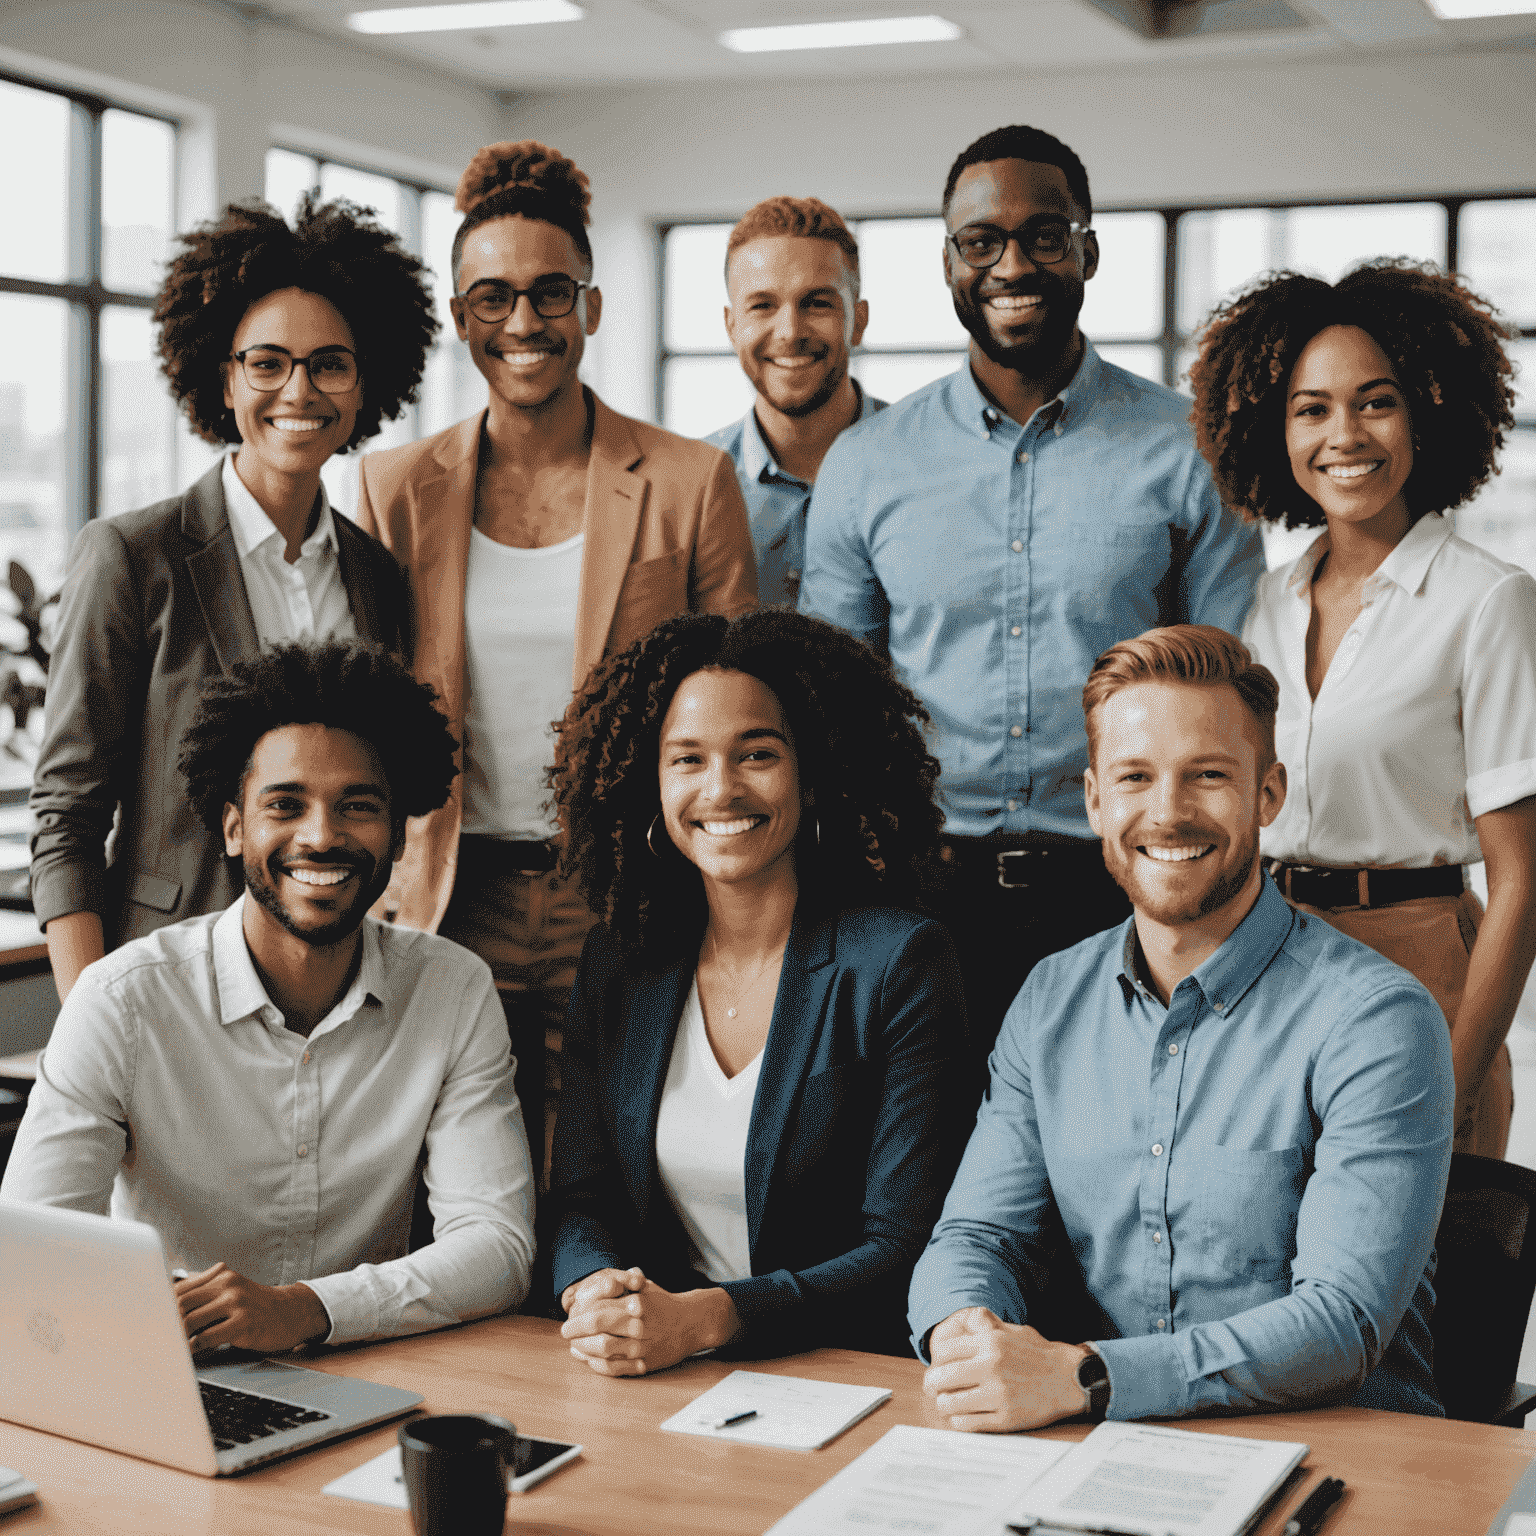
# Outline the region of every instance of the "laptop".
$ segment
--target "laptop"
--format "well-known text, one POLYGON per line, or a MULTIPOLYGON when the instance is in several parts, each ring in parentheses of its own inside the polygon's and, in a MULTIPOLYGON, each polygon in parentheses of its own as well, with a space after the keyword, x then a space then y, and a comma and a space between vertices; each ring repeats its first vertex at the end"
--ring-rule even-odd
POLYGON ((189 1351, 158 1232, 148 1225, 46 1206, 0 1203, 0 1418, 209 1477, 233 1474, 408 1412, 422 1401, 421 1394, 307 1369, 277 1358, 198 1364, 189 1351))

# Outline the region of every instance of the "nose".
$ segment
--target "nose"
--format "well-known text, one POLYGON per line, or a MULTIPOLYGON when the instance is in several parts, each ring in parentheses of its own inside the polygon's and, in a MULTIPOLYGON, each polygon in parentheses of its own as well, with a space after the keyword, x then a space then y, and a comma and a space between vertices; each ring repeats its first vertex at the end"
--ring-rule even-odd
POLYGON ((1182 775, 1170 774, 1160 777, 1154 788, 1150 808, 1154 824, 1164 827, 1176 826, 1187 819, 1186 814, 1188 787, 1182 775))
POLYGON ((306 402, 319 393, 310 377, 307 363, 296 362, 280 391, 280 398, 289 403, 296 404, 306 402))
POLYGON ((534 308, 532 296, 526 293, 518 295, 511 312, 502 324, 502 331, 518 337, 528 337, 541 331, 545 323, 534 308))
POLYGON ((1003 252, 998 261, 991 269, 991 274, 1004 280, 1033 275, 1040 269, 1026 254, 1020 237, 1016 233, 1007 239, 1003 252))
POLYGON ((794 304, 787 303, 780 305, 774 317, 772 332, 775 339, 781 342, 792 342, 797 340, 802 330, 799 308, 794 304))
POLYGON ((294 840, 297 845, 307 850, 319 852, 333 849, 344 842, 344 834, 339 820, 334 816, 330 807, 322 803, 315 803, 310 806, 294 827, 294 840))
POLYGON ((739 786, 738 765, 733 755, 723 754, 710 759, 705 779, 704 794, 705 802, 716 808, 724 808, 736 797, 739 786))
POLYGON ((1358 446, 1364 439, 1360 414, 1352 404, 1345 404, 1330 414, 1328 435, 1330 447, 1339 450, 1358 446))

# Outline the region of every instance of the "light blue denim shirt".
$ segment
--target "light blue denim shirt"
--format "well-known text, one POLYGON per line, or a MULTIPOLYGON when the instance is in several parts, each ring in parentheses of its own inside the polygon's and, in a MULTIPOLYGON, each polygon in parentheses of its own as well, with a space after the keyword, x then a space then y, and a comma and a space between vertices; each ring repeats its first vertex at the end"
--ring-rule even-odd
MULTIPOLYGON (((725 451, 734 463, 747 506, 751 535, 757 562, 759 603, 763 605, 796 604, 805 563, 805 527, 812 486, 784 472, 776 463, 757 423, 754 408, 738 421, 707 436, 704 441, 725 451)), ((861 407, 855 424, 886 408, 886 402, 867 395, 855 381, 861 407)))
POLYGON ((1101 360, 1090 342, 1072 382, 1021 426, 988 404, 967 365, 850 428, 834 443, 819 472, 809 514, 800 609, 839 624, 886 651, 933 716, 948 830, 964 836, 1037 831, 1091 839, 1081 785, 1087 762, 1081 691, 1093 661, 1112 644, 1161 624, 1198 621, 1238 633, 1265 565, 1258 531, 1223 508, 1188 424, 1189 399, 1101 360))
POLYGON ((1053 1199, 1104 1332, 1096 1346, 1109 1367, 1114 1420, 1341 1403, 1438 1415, 1429 1331, 1433 1247, 1451 1156, 1454 1083, 1446 1022, 1428 992, 1406 972, 1317 919, 1293 912, 1266 875, 1258 902, 1223 946, 1175 989, 1167 1009, 1137 977, 1134 919, 1040 962, 1009 1010, 992 1056, 990 1089, 940 1220, 912 1278, 908 1316, 920 1354, 931 1328, 963 1306, 986 1305, 1007 1322, 1024 1323, 1043 1277, 1041 1241, 1053 1199))

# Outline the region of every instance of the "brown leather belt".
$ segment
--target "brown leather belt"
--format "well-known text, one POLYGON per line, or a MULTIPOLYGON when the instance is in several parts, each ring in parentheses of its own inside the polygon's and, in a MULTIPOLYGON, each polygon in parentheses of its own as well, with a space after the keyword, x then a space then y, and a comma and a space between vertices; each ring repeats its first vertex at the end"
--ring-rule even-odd
POLYGON ((950 836, 944 839, 946 858, 965 878, 983 880, 1008 890, 1031 891, 1040 896, 1086 878, 1105 878, 1101 843, 1097 840, 1045 839, 1034 833, 1008 838, 975 838, 950 836))
POLYGON ((1465 885, 1462 865, 1407 869, 1329 868, 1292 864, 1276 860, 1269 862, 1269 870, 1283 894, 1291 900, 1323 909, 1350 908, 1378 908, 1414 899, 1461 894, 1465 885))

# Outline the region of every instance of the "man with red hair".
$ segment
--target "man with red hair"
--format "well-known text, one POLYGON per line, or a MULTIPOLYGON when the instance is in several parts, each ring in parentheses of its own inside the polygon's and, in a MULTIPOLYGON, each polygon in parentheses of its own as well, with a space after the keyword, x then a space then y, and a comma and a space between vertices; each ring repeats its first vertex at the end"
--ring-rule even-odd
POLYGON ((847 428, 885 408, 885 402, 866 395, 849 371, 850 349, 859 343, 868 321, 868 302, 859 297, 859 246, 838 212, 815 198, 773 197, 754 205, 734 227, 727 245, 725 326, 743 370, 757 392, 753 407, 742 419, 705 439, 731 455, 746 502, 757 561, 759 598, 766 603, 794 604, 803 568, 806 515, 817 471, 832 442, 847 428))

